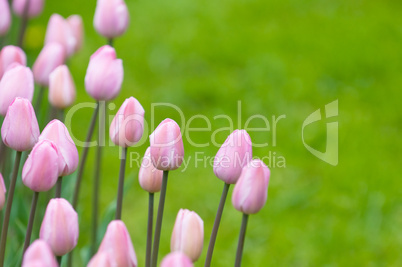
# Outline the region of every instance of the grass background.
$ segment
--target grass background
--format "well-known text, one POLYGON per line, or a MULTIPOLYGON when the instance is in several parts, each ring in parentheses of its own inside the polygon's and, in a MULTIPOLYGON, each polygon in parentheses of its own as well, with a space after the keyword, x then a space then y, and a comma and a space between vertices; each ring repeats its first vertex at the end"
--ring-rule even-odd
MULTIPOLYGON (((147 122, 154 116, 157 124, 167 116, 179 121, 178 113, 169 108, 159 108, 151 115, 151 103, 166 102, 179 106, 187 118, 200 113, 212 120, 212 132, 192 132, 189 136, 196 142, 208 142, 213 130, 229 126, 227 120, 213 120, 214 115, 225 114, 231 117, 235 125, 239 123, 237 105, 241 101, 242 128, 246 119, 255 114, 261 114, 269 118, 283 114, 287 117, 278 123, 275 147, 272 142, 272 132, 249 132, 253 141, 269 142, 269 146, 254 149, 254 156, 262 157, 274 152, 286 159, 286 168, 271 167, 268 203, 259 214, 251 216, 246 239, 243 266, 402 266, 402 260, 402 206, 400 200, 401 133, 402 21, 400 1, 295 0, 273 1, 255 0, 189 1, 181 0, 127 1, 131 19, 127 33, 114 42, 118 55, 124 61, 125 77, 121 93, 113 102, 117 107, 129 96, 137 97, 145 109, 147 122), (301 125, 310 113, 337 99, 339 103, 339 164, 334 167, 316 158, 304 148, 301 137, 301 125)), ((205 221, 205 247, 196 267, 203 265, 214 218, 223 185, 214 175, 211 166, 191 167, 171 172, 169 183, 159 258, 169 253, 170 234, 179 208, 194 209, 205 221)), ((85 22, 85 42, 82 51, 68 61, 77 86, 77 103, 93 101, 84 90, 84 78, 89 56, 106 41, 94 31, 92 23, 96 1, 47 1, 42 16, 30 22, 25 45, 29 59, 29 65, 33 63, 42 46, 47 22, 52 12, 63 15, 80 14, 85 22)), ((140 266, 144 265, 147 203, 147 194, 138 186, 138 167, 128 167, 123 212, 123 219, 129 229, 136 251, 140 266)), ((213 259, 213 266, 233 266, 241 215, 230 204, 231 189, 225 209, 213 259)), ((107 147, 103 157, 101 199, 102 228, 99 237, 103 235, 107 222, 112 216, 118 181, 118 147, 107 147)), ((83 266, 89 242, 94 149, 91 148, 81 191, 79 256, 75 257, 77 266, 83 266)), ((18 261, 32 194, 20 184, 11 224, 10 243, 8 247, 9 267, 18 261)), ((325 150, 325 121, 306 128, 307 142, 315 148, 325 150)), ((78 138, 84 139, 92 110, 79 110, 70 130, 78 138)), ((185 155, 194 158, 197 151, 213 158, 219 147, 195 148, 185 139, 185 155)), ((15 42, 18 24, 16 19, 8 41, 15 42)), ((65 197, 69 198, 74 180, 66 181, 65 197)), ((128 151, 143 154, 148 143, 128 151)), ((222 143, 230 131, 217 134, 217 140, 222 143)), ((253 127, 264 127, 262 120, 254 120, 253 127)), ((45 206, 39 206, 37 228, 45 206)), ((200 119, 192 126, 206 127, 200 119)), ((47 198, 41 196, 42 205, 47 198)))

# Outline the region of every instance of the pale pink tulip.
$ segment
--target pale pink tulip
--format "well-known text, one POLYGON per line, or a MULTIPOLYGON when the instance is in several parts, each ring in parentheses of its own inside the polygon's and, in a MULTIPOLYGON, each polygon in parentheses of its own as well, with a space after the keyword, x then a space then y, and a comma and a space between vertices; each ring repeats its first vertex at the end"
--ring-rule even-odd
POLYGON ((97 31, 102 35, 107 38, 114 38, 119 36, 123 34, 126 30, 128 26, 129 22, 129 15, 127 7, 124 0, 98 0, 97 3, 94 19, 94 26, 97 31))
MULTIPOLYGON (((27 15, 30 18, 35 17, 41 14, 43 9, 44 4, 44 0, 29 0, 29 3, 27 15)), ((12 6, 14 13, 21 17, 23 16, 28 0, 13 0, 12 2, 12 6)))
POLYGON ((189 257, 185 254, 181 252, 172 252, 165 257, 164 258, 161 263, 161 267, 192 267, 194 266, 192 262, 189 257))
POLYGON ((45 45, 36 60, 33 66, 33 71, 35 82, 42 86, 49 86, 49 79, 50 73, 65 62, 66 56, 66 52, 64 47, 60 43, 52 42, 54 43, 49 43, 45 45))
POLYGON ((67 18, 67 22, 69 25, 72 31, 76 41, 74 48, 74 52, 78 52, 81 49, 83 41, 84 35, 84 31, 83 22, 81 16, 77 15, 72 15, 67 18))
POLYGON ((0 0, 0 36, 3 36, 7 34, 9 30, 11 23, 11 17, 10 8, 7 0, 0 0))
POLYGON ((67 56, 71 56, 74 52, 77 41, 70 25, 61 15, 57 14, 53 14, 50 18, 47 27, 45 39, 45 44, 54 43, 52 42, 58 43, 63 46, 67 54, 67 56))
POLYGON ((27 249, 25 253, 23 258, 22 267, 57 267, 59 266, 48 243, 43 240, 38 239, 33 242, 27 249))
POLYGON ((153 164, 151 159, 150 152, 150 147, 148 147, 143 158, 139 172, 139 176, 138 177, 140 186, 146 191, 152 193, 159 192, 161 189, 162 182, 163 176, 163 171, 156 169, 153 164))
POLYGON ((61 65, 56 68, 49 76, 49 93, 48 98, 51 105, 55 107, 60 109, 64 109, 70 106, 74 103, 76 96, 76 88, 73 79, 69 70, 66 65, 61 65))
POLYGON ((88 264, 87 267, 114 267, 114 265, 112 265, 113 261, 113 256, 110 255, 112 254, 105 252, 101 253, 99 253, 95 254, 88 264))
POLYGON ((3 177, 1 173, 0 174, 0 210, 2 210, 4 206, 6 198, 5 199, 6 195, 6 188, 5 186, 3 177))
MULTIPOLYGON (((0 79, 8 69, 13 63, 18 63, 25 66, 26 64, 26 56, 24 52, 21 48, 11 45, 9 45, 2 48, 0 54, 0 79)), ((3 1, 5 0, 0 0, 0 2, 3 1)))

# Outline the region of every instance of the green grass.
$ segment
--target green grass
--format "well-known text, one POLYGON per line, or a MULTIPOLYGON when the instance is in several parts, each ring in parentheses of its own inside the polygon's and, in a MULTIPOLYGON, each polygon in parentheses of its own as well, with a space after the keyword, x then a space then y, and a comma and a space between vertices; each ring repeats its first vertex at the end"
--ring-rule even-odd
MULTIPOLYGON (((199 142, 209 142, 212 131, 229 125, 226 120, 213 119, 215 115, 226 114, 238 125, 237 101, 242 101, 242 128, 247 118, 255 114, 285 116, 277 125, 276 146, 272 144, 272 132, 249 132, 255 142, 269 142, 269 147, 254 148, 254 156, 262 157, 272 152, 286 159, 286 168, 272 168, 268 201, 263 210, 250 218, 242 266, 402 266, 401 246, 402 205, 400 199, 401 131, 402 29, 401 3, 397 1, 329 1, 325 0, 297 1, 232 0, 212 1, 157 0, 149 1, 128 1, 131 18, 131 24, 126 34, 115 41, 118 56, 124 60, 125 78, 121 93, 114 103, 118 106, 129 96, 135 96, 147 111, 145 117, 148 123, 153 115, 157 124, 166 117, 181 119, 173 109, 161 108, 151 115, 151 103, 168 102, 180 107, 187 119, 201 113, 212 120, 211 132, 192 132, 190 138, 199 142), (339 165, 334 167, 316 158, 304 148, 301 137, 301 127, 305 118, 315 110, 339 99, 339 165)), ((170 174, 161 244, 160 259, 169 252, 170 237, 176 214, 181 207, 196 211, 205 221, 205 248, 197 266, 203 266, 212 225, 223 185, 214 175, 211 167, 190 167, 183 172, 179 169, 170 174)), ((95 1, 47 1, 44 14, 30 23, 26 45, 31 65, 41 47, 48 18, 53 13, 82 15, 85 23, 85 46, 69 63, 78 89, 77 103, 93 101, 84 90, 84 78, 89 56, 106 41, 94 31, 92 24, 95 1)), ((123 219, 128 226, 141 267, 145 256, 147 194, 140 188, 137 179, 138 167, 127 168, 127 185, 123 209, 123 219)), ((219 232, 212 266, 233 266, 241 215, 230 204, 231 189, 219 232)), ((112 204, 116 197, 119 160, 117 147, 107 147, 103 158, 101 201, 104 231, 107 219, 113 215, 112 204)), ((85 248, 89 242, 92 179, 94 152, 91 148, 83 184, 80 210, 81 230, 79 248, 85 248)), ((19 188, 19 200, 14 208, 14 221, 9 225, 21 238, 26 223, 31 195, 28 190, 19 188)), ((316 148, 325 149, 325 122, 306 129, 307 143, 316 148)), ((84 139, 92 110, 79 111, 71 129, 74 136, 84 139)), ((194 156, 197 151, 213 158, 219 147, 196 148, 184 139, 186 156, 194 156)), ((10 235, 9 255, 19 247, 19 240, 10 235)), ((148 141, 143 145, 128 151, 144 154, 148 141)), ((217 134, 217 141, 223 142, 229 131, 217 134)), ((263 127, 263 121, 254 120, 252 127, 263 127)), ((201 120, 193 124, 203 128, 205 124, 201 120)))

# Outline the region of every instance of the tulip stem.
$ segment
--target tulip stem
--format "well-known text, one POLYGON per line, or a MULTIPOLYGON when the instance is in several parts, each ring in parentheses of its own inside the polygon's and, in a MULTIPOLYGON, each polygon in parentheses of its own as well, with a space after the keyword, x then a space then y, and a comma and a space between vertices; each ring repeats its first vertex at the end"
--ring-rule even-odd
POLYGON ((124 189, 125 169, 126 163, 127 147, 123 147, 125 148, 122 148, 121 160, 119 178, 118 190, 117 201, 115 219, 120 221, 122 213, 122 209, 124 189))
POLYGON ((39 194, 40 193, 35 191, 33 195, 30 214, 28 223, 27 228, 23 251, 23 256, 30 243, 31 237, 34 221, 37 204, 39 195, 39 194))
POLYGON ((22 153, 23 152, 17 151, 12 175, 7 198, 7 203, 3 221, 2 231, 0 245, 0 267, 3 267, 5 254, 7 235, 12 205, 16 182, 22 153))
POLYGON ((62 258, 62 256, 56 256, 56 260, 57 260, 59 266, 61 266, 62 258))
POLYGON ((18 37, 17 44, 21 49, 24 39, 24 37, 28 22, 28 13, 30 4, 30 0, 27 0, 24 7, 23 12, 21 19, 21 22, 18 37))
POLYGON ((107 40, 109 46, 113 47, 113 43, 114 39, 112 38, 111 38, 107 40))
POLYGON ((242 222, 240 232, 237 250, 236 256, 235 267, 240 267, 242 258, 244 243, 245 239, 246 231, 248 220, 249 215, 247 214, 243 214, 242 222))
POLYGON ((227 196, 229 190, 230 184, 224 183, 224 186, 220 201, 215 219, 211 236, 208 249, 206 258, 205 267, 209 267, 211 264, 213 252, 216 240, 219 227, 223 211, 227 196))
POLYGON ((59 198, 61 197, 62 185, 62 181, 63 177, 61 176, 60 176, 57 181, 56 185, 55 194, 55 198, 59 198))
POLYGON ((145 266, 148 267, 152 266, 151 265, 152 242, 153 223, 154 197, 154 193, 149 193, 149 197, 148 216, 148 220, 147 235, 146 254, 146 262, 145 266))
POLYGON ((35 103, 34 109, 37 116, 39 116, 40 107, 42 102, 45 89, 42 85, 39 89, 39 90, 35 103))
POLYGON ((158 256, 159 245, 161 232, 162 223, 166 193, 168 178, 168 171, 163 171, 163 177, 161 190, 157 215, 155 233, 152 252, 152 258, 151 265, 152 267, 156 267, 157 266, 158 256))

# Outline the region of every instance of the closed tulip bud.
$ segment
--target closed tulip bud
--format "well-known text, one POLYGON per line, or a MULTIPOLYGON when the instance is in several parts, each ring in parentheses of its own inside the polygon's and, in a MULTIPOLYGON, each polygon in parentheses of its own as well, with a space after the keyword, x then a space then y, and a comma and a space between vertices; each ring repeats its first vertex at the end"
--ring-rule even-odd
POLYGON ((166 119, 161 122, 155 130, 150 136, 150 145, 151 149, 150 152, 152 161, 155 167, 160 170, 174 170, 180 167, 183 161, 184 154, 184 150, 181 132, 180 133, 180 128, 176 122, 170 119, 166 119))
POLYGON ((214 165, 213 169, 216 176, 220 179, 229 184, 235 184, 239 178, 243 168, 252 158, 252 144, 249 134, 244 130, 236 130, 230 134, 226 140, 217 153, 214 159, 214 165))
POLYGON ((190 211, 186 209, 181 209, 177 215, 171 239, 171 251, 179 251, 185 253, 194 263, 200 256, 203 248, 204 236, 204 227, 203 220, 194 211, 190 211))
POLYGON ((112 255, 111 257, 110 253, 104 252, 102 253, 98 253, 95 255, 93 257, 88 264, 87 267, 113 267, 112 262, 112 255))
POLYGON ((2 78, 0 82, 0 114, 5 116, 10 105, 15 99, 17 97, 25 98, 29 101, 31 101, 33 97, 34 89, 33 74, 29 68, 15 63, 16 65, 10 66, 2 78))
POLYGON ((0 210, 2 210, 4 206, 5 202, 6 188, 5 186, 3 177, 1 173, 0 174, 0 210))
POLYGON ((55 107, 60 109, 64 109, 70 106, 74 103, 76 96, 76 88, 73 79, 69 70, 66 65, 61 65, 56 68, 49 76, 49 93, 48 98, 51 105, 55 107))
POLYGON ((27 249, 25 253, 23 258, 22 267, 57 267, 59 266, 48 243, 43 240, 38 239, 33 242, 27 249))
MULTIPOLYGON (((0 53, 0 79, 8 69, 13 63, 18 63, 25 66, 26 64, 26 56, 24 52, 21 48, 12 45, 8 45, 8 46, 3 47, 0 53)), ((0 0, 0 2, 3 1, 5 0, 0 0)))
POLYGON ((126 147, 131 146, 137 143, 141 138, 143 133, 144 127, 144 114, 145 112, 138 100, 133 97, 129 97, 131 98, 126 99, 118 111, 111 124, 110 129, 110 137, 114 144, 118 145, 122 147, 126 147))
POLYGON ((72 15, 67 18, 67 22, 69 25, 75 38, 76 42, 74 48, 74 52, 76 52, 80 50, 82 46, 83 40, 84 30, 83 26, 83 22, 81 16, 77 15, 72 15))
POLYGON ((36 60, 33 66, 33 71, 35 82, 42 86, 49 86, 49 77, 51 72, 57 67, 64 64, 66 57, 66 53, 64 47, 58 43, 49 43, 45 45, 36 60))
POLYGON ((125 225, 121 220, 115 220, 110 222, 107 228, 106 232, 99 248, 98 253, 109 253, 110 258, 109 259, 111 262, 113 267, 137 267, 137 260, 133 245, 128 231, 125 225))
POLYGON ((107 38, 114 38, 119 36, 123 34, 126 30, 128 26, 129 22, 129 15, 127 7, 124 0, 98 0, 97 2, 95 14, 94 19, 94 26, 98 33, 107 38))
POLYGON ((56 183, 60 173, 60 164, 64 163, 61 158, 58 148, 56 144, 50 141, 46 140, 42 140, 37 143, 32 150, 25 163, 23 168, 22 175, 22 180, 24 184, 32 190, 36 192, 42 192, 50 190, 56 183))
POLYGON ((9 107, 2 126, 1 131, 2 139, 4 144, 13 149, 19 151, 24 151, 32 149, 38 140, 39 134, 40 134, 39 129, 38 123, 36 118, 34 110, 29 100, 22 98, 18 98, 13 101, 9 107))
POLYGON ((11 21, 11 17, 9 5, 7 0, 0 0, 0 36, 6 35, 10 27, 11 21))
POLYGON ((57 256, 62 256, 74 249, 77 244, 79 232, 78 216, 76 212, 69 202, 62 198, 56 198, 50 200, 46 209, 45 216, 44 216, 40 230, 40 238, 46 241, 50 246, 53 252, 57 256))
POLYGON ((73 53, 77 42, 74 34, 70 25, 61 15, 57 14, 53 14, 50 18, 47 27, 45 38, 45 44, 54 43, 52 42, 58 43, 63 46, 67 54, 67 56, 71 56, 73 53))
POLYGON ((162 182, 163 176, 163 171, 156 169, 152 163, 151 157, 150 154, 150 147, 148 147, 143 158, 139 172, 139 176, 138 177, 140 186, 146 191, 152 193, 159 192, 161 189, 162 182))
POLYGON ((192 262, 187 256, 187 255, 181 252, 173 252, 169 254, 162 260, 161 265, 161 267, 192 267, 194 266, 192 262))
POLYGON ((261 210, 265 204, 267 199, 267 193, 270 175, 270 171, 266 165, 259 159, 255 159, 248 163, 248 165, 244 167, 240 177, 238 181, 235 186, 232 196, 232 201, 233 205, 237 210, 242 212, 246 214, 254 214, 261 210))
POLYGON ((90 96, 97 100, 109 100, 113 99, 117 96, 120 91, 124 73, 123 68, 122 60, 116 58, 115 50, 111 46, 105 45, 100 48, 91 56, 89 64, 87 70, 85 78, 85 82, 86 90, 90 96))
POLYGON ((43 9, 44 1, 44 0, 12 0, 12 5, 14 13, 21 17, 24 15, 25 6, 27 5, 28 1, 30 2, 29 3, 27 15, 29 18, 35 17, 41 14, 43 9))

